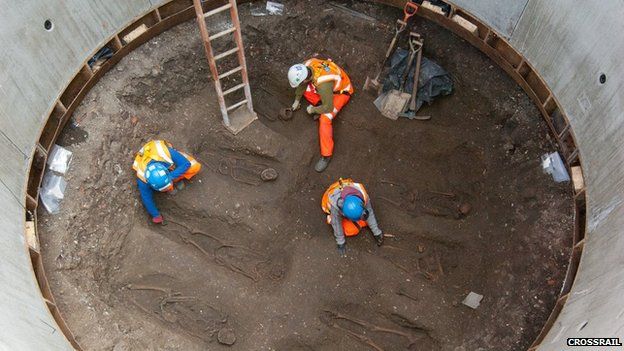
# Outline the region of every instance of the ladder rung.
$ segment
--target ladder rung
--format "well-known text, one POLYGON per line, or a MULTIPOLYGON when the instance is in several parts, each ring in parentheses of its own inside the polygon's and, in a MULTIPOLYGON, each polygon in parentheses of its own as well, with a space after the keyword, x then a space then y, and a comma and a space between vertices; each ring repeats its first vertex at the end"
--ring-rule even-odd
POLYGON ((246 86, 245 82, 235 86, 223 92, 223 94, 224 96, 229 94, 242 88, 246 86))
POLYGON ((246 99, 244 100, 243 100, 235 104, 228 107, 227 106, 227 111, 229 111, 238 107, 246 103, 247 103, 247 99, 246 99))
POLYGON ((242 66, 237 67, 229 71, 218 76, 218 78, 219 80, 224 78, 237 72, 242 70, 242 66))
POLYGON ((237 46, 236 48, 229 50, 214 57, 214 59, 215 61, 230 55, 234 53, 239 51, 239 49, 237 46))
POLYGON ((214 35, 209 37, 209 41, 210 39, 211 41, 227 34, 234 32, 236 29, 236 27, 232 27, 230 28, 225 30, 214 35))
POLYGON ((204 18, 208 17, 215 14, 223 11, 232 7, 231 3, 229 3, 227 4, 212 10, 205 13, 204 14, 204 18))

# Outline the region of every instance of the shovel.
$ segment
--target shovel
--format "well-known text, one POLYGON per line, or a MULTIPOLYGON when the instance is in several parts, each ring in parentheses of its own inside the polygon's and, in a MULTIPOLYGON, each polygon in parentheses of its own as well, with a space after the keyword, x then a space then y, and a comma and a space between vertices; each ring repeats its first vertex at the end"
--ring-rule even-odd
POLYGON ((418 89, 418 85, 420 70, 422 55, 422 50, 424 43, 419 34, 417 38, 414 43, 418 46, 417 51, 417 55, 412 92, 409 105, 406 105, 404 110, 399 114, 399 117, 405 117, 410 119, 423 120, 427 120, 431 118, 431 116, 416 116, 416 98, 418 89))
POLYGON ((417 46, 420 41, 420 35, 411 31, 409 39, 410 52, 408 58, 407 64, 404 70, 400 83, 399 90, 392 90, 385 94, 380 95, 374 102, 377 107, 384 116, 393 120, 398 119, 399 115, 406 110, 406 106, 412 95, 404 92, 404 87, 413 63, 415 57, 418 51, 417 46))
POLYGON ((381 83, 379 81, 380 76, 389 57, 394 50, 399 35, 406 27, 407 23, 397 19, 395 34, 386 52, 386 54, 374 79, 370 79, 367 75, 365 83, 363 87, 364 90, 370 90, 375 92, 379 91, 381 83))
POLYGON ((417 12, 418 6, 410 1, 405 4, 404 11, 404 16, 403 20, 398 19, 395 29, 395 34, 386 52, 385 56, 375 77, 372 79, 367 76, 363 89, 366 90, 372 90, 378 93, 381 85, 379 81, 380 76, 388 59, 391 55, 394 50, 399 34, 404 31, 407 25, 407 21, 417 12))

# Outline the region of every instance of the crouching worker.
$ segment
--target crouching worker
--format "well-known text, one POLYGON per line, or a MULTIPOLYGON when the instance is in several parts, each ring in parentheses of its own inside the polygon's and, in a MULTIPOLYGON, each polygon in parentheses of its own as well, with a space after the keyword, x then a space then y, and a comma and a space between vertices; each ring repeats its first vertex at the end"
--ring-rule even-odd
POLYGON ((201 165, 192 157, 173 148, 171 144, 163 140, 152 140, 145 144, 136 155, 133 166, 137 176, 137 183, 143 204, 152 218, 152 222, 158 224, 163 224, 163 218, 155 204, 153 197, 154 191, 175 193, 175 190, 181 190, 184 186, 184 179, 190 180, 194 176, 200 171, 201 165))
POLYGON ((361 229, 368 226, 371 230, 378 246, 381 246, 383 242, 383 233, 379 228, 373 211, 369 197, 363 185, 359 183, 355 183, 352 179, 343 179, 341 178, 327 189, 323 195, 321 205, 323 210, 327 215, 327 223, 331 224, 338 247, 338 251, 340 255, 345 255, 346 251, 345 242, 345 237, 358 235, 361 229))
POLYGON ((333 154, 334 144, 332 123, 339 111, 346 105, 354 91, 349 78, 345 71, 329 59, 325 60, 315 58, 311 58, 303 64, 295 64, 288 70, 288 77, 291 87, 295 88, 295 100, 292 106, 293 111, 300 108, 300 101, 303 96, 310 104, 305 111, 314 116, 320 115, 319 124, 319 140, 321 157, 315 166, 316 172, 323 172, 327 167, 333 154))

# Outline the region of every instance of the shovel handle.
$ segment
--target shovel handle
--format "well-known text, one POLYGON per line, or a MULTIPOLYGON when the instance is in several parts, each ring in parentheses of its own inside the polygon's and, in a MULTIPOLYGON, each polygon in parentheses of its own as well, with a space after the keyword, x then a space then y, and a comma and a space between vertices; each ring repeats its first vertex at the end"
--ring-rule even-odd
POLYGON ((414 47, 419 44, 420 35, 414 32, 410 32, 409 41, 410 50, 406 67, 403 74, 399 90, 403 91, 405 83, 406 82, 413 63, 417 53, 419 52, 420 48, 414 47))
POLYGON ((405 29, 406 25, 406 23, 400 20, 397 20, 397 23, 394 37, 393 37, 389 46, 386 52, 385 59, 389 58, 390 55, 395 47, 399 34, 405 29))
POLYGON ((419 7, 418 5, 414 3, 410 0, 408 0, 405 5, 403 10, 404 16, 403 20, 399 19, 398 18, 395 30, 395 34, 387 50, 384 58, 378 71, 376 76, 373 81, 377 82, 383 70, 385 64, 390 56, 394 50, 398 38, 400 33, 404 31, 407 26, 407 21, 414 15, 415 15, 419 7))
POLYGON ((418 51, 416 62, 416 65, 414 75, 414 81, 412 89, 412 94, 409 105, 409 110, 415 111, 416 107, 416 99, 417 95, 419 78, 421 61, 422 55, 422 46, 421 46, 418 51))
POLYGON ((408 0, 405 5, 403 10, 404 14, 404 17, 403 22, 407 22, 413 15, 415 15, 418 9, 418 5, 414 3, 410 0, 408 0))
POLYGON ((396 25, 395 34, 386 52, 384 63, 382 63, 382 68, 386 61, 391 54, 396 44, 399 35, 407 26, 407 21, 414 15, 415 15, 418 9, 418 5, 414 3, 410 0, 408 0, 405 5, 403 10, 404 14, 403 20, 398 19, 396 25))
POLYGON ((396 24, 395 33, 394 37, 392 39, 388 48, 387 49, 385 56, 383 60, 376 76, 373 81, 378 81, 379 77, 380 77, 386 62, 392 53, 394 51, 399 34, 406 28, 407 24, 406 22, 402 21, 399 19, 396 24))

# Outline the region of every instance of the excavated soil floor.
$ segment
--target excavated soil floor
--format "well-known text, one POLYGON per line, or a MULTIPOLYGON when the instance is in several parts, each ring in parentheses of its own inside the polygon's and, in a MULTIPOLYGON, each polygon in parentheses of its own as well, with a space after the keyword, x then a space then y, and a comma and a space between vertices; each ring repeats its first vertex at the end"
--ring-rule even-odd
POLYGON ((75 153, 60 215, 38 214, 46 272, 59 307, 79 343, 87 350, 523 350, 533 341, 554 305, 564 274, 574 225, 570 186, 556 184, 541 170, 540 155, 555 149, 536 107, 508 76, 469 44, 437 26, 418 17, 414 29, 425 37, 424 55, 447 69, 455 81, 455 92, 421 109, 420 114, 433 116, 430 121, 390 120, 381 116, 372 104, 373 96, 361 90, 366 75, 373 75, 393 32, 393 21, 401 15, 400 10, 365 3, 345 4, 377 20, 360 19, 323 1, 288 1, 283 16, 251 17, 249 4, 239 7, 258 120, 235 137, 223 128, 196 23, 192 20, 163 33, 128 55, 93 88, 75 114, 77 126, 66 128, 58 142, 75 153), (312 168, 318 156, 317 123, 300 110, 290 122, 276 119, 279 108, 291 105, 293 91, 285 80, 288 66, 316 54, 334 59, 350 74, 358 90, 347 107, 335 118, 335 157, 326 171, 318 175, 312 168), (175 195, 158 195, 156 199, 168 225, 153 226, 141 204, 131 166, 135 152, 148 140, 159 137, 196 156, 204 167, 187 188, 175 195), (367 185, 382 231, 394 235, 379 249, 368 231, 347 241, 347 257, 340 257, 319 202, 325 188, 340 177, 351 177, 367 185), (485 296, 475 311, 460 303, 471 290, 485 296), (260 172, 268 167, 276 169, 280 176, 273 182, 262 182, 260 172), (472 210, 465 216, 457 214, 460 205, 468 203, 472 210))

